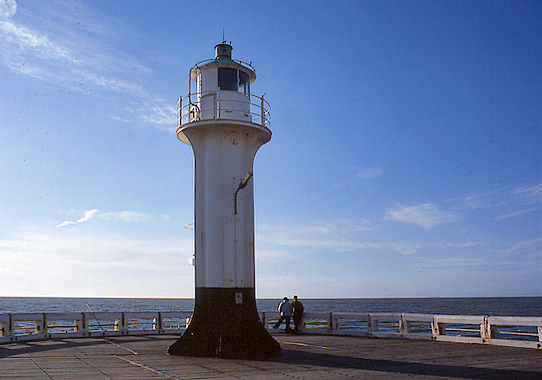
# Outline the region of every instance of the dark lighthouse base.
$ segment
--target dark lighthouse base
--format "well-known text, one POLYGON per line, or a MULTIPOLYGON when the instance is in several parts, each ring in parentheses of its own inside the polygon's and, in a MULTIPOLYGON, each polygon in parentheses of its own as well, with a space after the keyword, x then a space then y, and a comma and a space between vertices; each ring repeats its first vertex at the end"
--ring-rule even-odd
POLYGON ((280 344, 274 340, 260 322, 255 300, 255 293, 254 288, 196 288, 194 313, 189 325, 183 334, 167 351, 169 355, 214 357, 244 359, 254 359, 280 355, 280 344))

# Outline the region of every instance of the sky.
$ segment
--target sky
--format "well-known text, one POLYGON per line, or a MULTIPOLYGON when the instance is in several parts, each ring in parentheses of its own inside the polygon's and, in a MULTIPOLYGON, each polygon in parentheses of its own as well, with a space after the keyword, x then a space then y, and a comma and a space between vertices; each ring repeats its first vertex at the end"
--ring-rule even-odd
POLYGON ((272 140, 257 152, 254 168, 257 298, 276 298, 297 294, 302 298, 542 296, 542 3, 538 1, 187 1, 70 1, 0 0, 0 296, 127 297, 191 298, 194 294, 193 241, 193 152, 175 136, 177 98, 188 93, 188 70, 197 62, 214 57, 214 45, 225 39, 233 45, 233 58, 251 62, 258 74, 251 93, 265 96, 271 106, 272 140))

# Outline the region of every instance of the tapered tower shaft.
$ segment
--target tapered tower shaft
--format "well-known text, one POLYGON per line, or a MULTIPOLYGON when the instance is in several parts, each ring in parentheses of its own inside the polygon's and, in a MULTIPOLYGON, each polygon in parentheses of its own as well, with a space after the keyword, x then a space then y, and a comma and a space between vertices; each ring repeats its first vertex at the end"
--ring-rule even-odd
POLYGON ((266 102, 250 93, 250 86, 256 77, 254 69, 250 66, 231 59, 231 45, 223 43, 215 47, 216 59, 199 63, 190 70, 190 88, 193 79, 197 85, 197 91, 179 102, 179 127, 176 132, 180 140, 193 146, 195 162, 195 310, 190 323, 183 335, 169 348, 168 353, 176 355, 215 356, 238 358, 249 358, 279 355, 281 346, 268 334, 260 322, 255 301, 254 211, 252 175, 254 158, 259 148, 271 139, 266 102))

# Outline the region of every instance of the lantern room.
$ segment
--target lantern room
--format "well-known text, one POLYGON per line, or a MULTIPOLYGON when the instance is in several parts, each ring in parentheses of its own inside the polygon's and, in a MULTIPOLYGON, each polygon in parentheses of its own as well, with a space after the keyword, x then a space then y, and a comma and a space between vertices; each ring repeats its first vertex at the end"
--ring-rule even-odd
MULTIPOLYGON (((232 46, 224 41, 215 46, 215 58, 197 63, 189 71, 189 96, 179 98, 178 127, 182 128, 189 123, 212 120, 228 120, 245 122, 267 128, 269 120, 268 103, 261 97, 251 94, 251 85, 256 79, 255 69, 248 63, 232 59, 232 46)), ((184 142, 188 143, 182 132, 178 130, 179 138, 184 142)))

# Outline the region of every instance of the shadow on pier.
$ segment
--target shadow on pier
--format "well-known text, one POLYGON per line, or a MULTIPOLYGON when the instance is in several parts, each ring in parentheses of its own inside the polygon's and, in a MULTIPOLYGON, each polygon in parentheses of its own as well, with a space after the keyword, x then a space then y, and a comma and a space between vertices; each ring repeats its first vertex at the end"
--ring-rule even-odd
MULTIPOLYGON (((333 368, 338 369, 348 369, 379 372, 387 374, 402 374, 416 376, 416 378, 428 376, 448 378, 494 380, 501 379, 505 380, 518 379, 542 379, 542 373, 527 371, 508 369, 484 368, 475 368, 458 364, 437 364, 392 360, 367 359, 354 356, 350 356, 327 353, 318 353, 293 350, 283 349, 281 357, 274 360, 278 362, 290 365, 312 366, 333 368)), ((432 344, 435 342, 427 342, 427 344, 432 344)))

